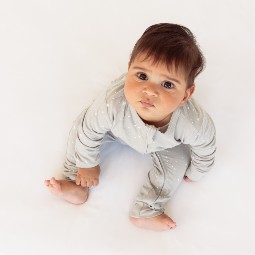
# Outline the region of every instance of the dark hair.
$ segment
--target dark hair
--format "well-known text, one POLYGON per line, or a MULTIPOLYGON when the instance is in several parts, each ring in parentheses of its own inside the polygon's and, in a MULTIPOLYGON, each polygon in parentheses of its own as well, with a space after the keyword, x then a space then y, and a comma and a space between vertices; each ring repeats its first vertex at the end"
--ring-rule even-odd
POLYGON ((167 65, 168 68, 172 68, 173 64, 177 72, 180 67, 184 73, 188 87, 192 85, 196 76, 202 71, 205 65, 204 57, 198 45, 194 36, 191 31, 187 28, 183 26, 175 24, 163 23, 153 25, 146 29, 142 36, 136 43, 130 56, 129 67, 138 55, 145 54, 145 59, 151 59, 154 64, 162 63, 167 65))

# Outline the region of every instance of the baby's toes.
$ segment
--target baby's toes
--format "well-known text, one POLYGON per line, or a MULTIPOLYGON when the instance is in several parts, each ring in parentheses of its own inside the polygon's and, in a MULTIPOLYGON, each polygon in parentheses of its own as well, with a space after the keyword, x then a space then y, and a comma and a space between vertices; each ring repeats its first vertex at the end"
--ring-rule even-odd
POLYGON ((166 224, 170 227, 168 228, 174 229, 176 227, 176 223, 170 219, 169 218, 166 222, 166 224))
POLYGON ((61 190, 61 185, 59 181, 57 181, 53 176, 50 180, 49 185, 48 187, 52 190, 59 191, 61 190))
POLYGON ((45 180, 44 183, 48 188, 50 185, 50 180, 45 180))

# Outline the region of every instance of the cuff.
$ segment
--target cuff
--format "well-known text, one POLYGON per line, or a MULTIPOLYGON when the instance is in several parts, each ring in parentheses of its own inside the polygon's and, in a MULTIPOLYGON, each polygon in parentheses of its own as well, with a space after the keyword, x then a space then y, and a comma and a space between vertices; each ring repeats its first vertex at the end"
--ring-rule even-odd
POLYGON ((156 208, 155 206, 149 205, 143 202, 136 202, 133 207, 130 213, 130 216, 134 218, 150 218, 158 216, 165 212, 163 208, 156 208))

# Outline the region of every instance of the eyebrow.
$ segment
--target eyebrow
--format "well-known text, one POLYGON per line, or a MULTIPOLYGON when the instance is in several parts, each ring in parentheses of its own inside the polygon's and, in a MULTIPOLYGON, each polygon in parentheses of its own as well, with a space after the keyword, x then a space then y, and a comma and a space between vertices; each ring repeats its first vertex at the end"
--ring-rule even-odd
MULTIPOLYGON (((178 80, 167 75, 163 74, 160 74, 169 80, 175 81, 176 83, 180 84, 182 83, 178 80)), ((135 66, 131 68, 134 68, 132 69, 140 70, 151 73, 151 71, 145 68, 137 66, 135 66)))

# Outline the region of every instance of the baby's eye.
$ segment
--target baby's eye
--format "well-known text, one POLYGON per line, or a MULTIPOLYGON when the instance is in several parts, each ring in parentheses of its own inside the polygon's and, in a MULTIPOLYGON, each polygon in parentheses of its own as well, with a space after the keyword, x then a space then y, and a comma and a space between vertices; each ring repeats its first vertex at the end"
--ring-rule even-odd
POLYGON ((168 81, 164 81, 161 85, 165 88, 170 89, 174 87, 174 84, 168 81))
POLYGON ((140 71, 137 75, 138 78, 142 80, 148 80, 148 78, 146 74, 141 72, 140 71))

